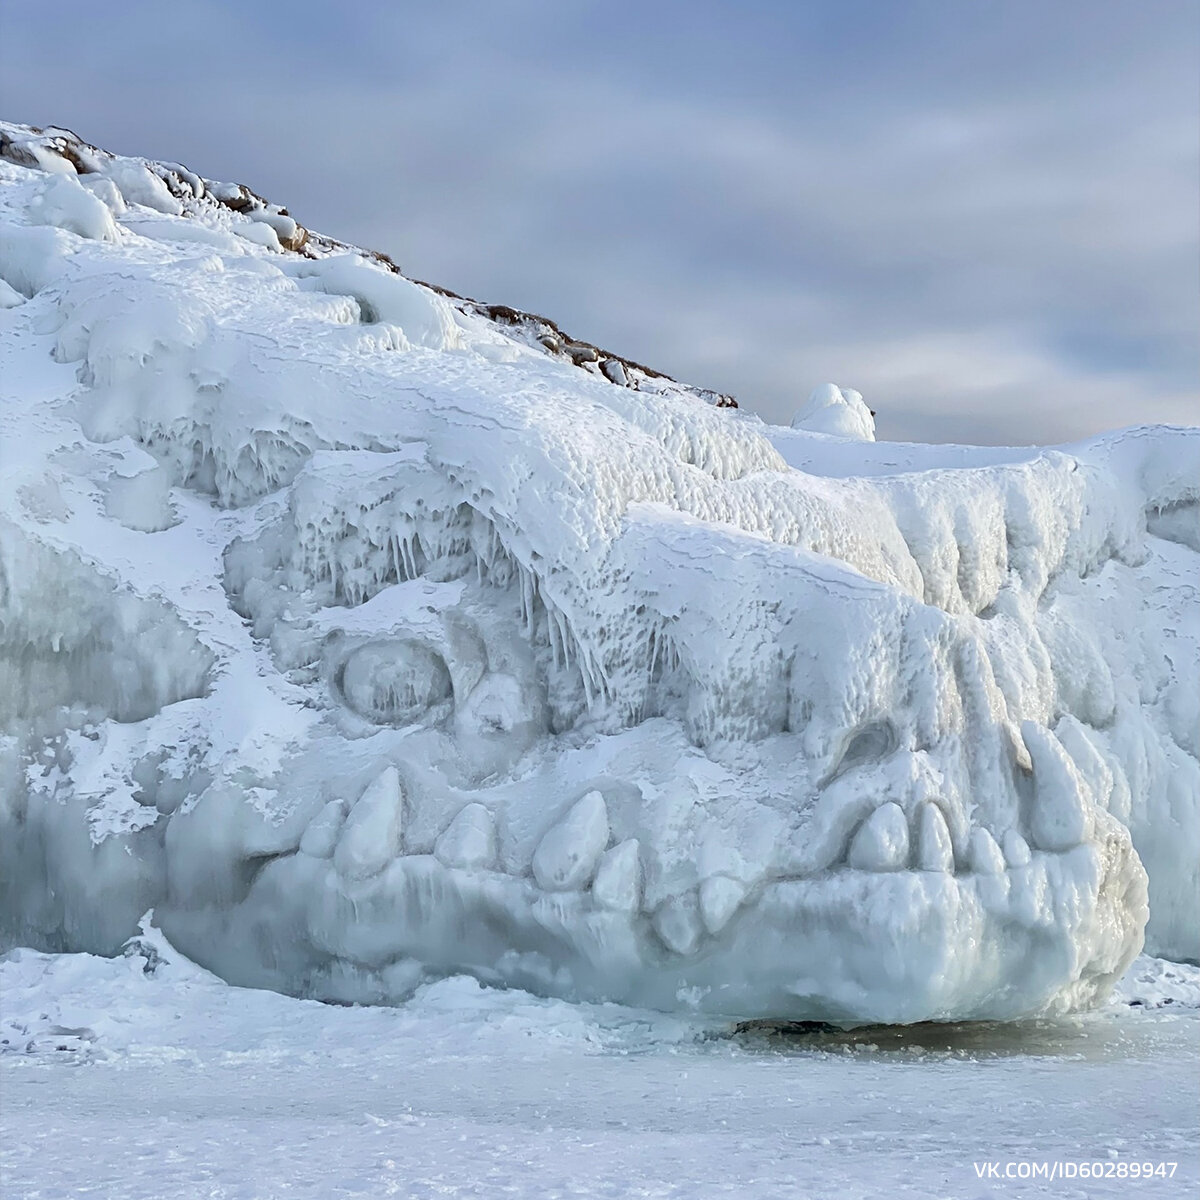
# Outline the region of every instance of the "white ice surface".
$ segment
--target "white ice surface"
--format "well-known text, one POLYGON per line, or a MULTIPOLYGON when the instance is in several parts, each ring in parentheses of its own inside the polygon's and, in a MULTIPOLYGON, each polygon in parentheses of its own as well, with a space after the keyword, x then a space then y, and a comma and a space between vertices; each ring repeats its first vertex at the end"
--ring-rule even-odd
POLYGON ((243 189, 5 124, 0 173, 0 276, 20 302, 0 309, 0 928, 5 943, 112 953, 152 905, 177 945, 228 980, 330 999, 389 1002, 457 973, 573 1000, 614 1000, 672 1011, 855 1021, 1021 1017, 1100 1005, 1144 942, 1158 954, 1197 959, 1200 843, 1200 429, 1138 428, 1051 450, 878 445, 852 389, 818 388, 805 421, 839 420, 823 432, 778 429, 590 348, 411 281, 377 260, 311 234, 243 189))
POLYGON ((874 415, 864 402, 861 393, 849 388, 841 388, 829 382, 815 388, 806 402, 793 418, 791 425, 793 429, 867 442, 875 441, 874 415))
POLYGON ((231 987, 185 961, 152 930, 140 940, 163 958, 148 976, 146 954, 114 959, 17 951, 0 961, 0 1163, 7 1195, 30 1200, 91 1195, 153 1200, 210 1196, 230 1200, 332 1200, 339 1197, 593 1197, 767 1200, 915 1196, 1191 1197, 1200 1183, 1195 1117, 1200 1091, 1200 970, 1140 958, 1109 1007, 1083 1017, 994 1025, 896 1028, 786 1036, 759 1031, 734 1036, 730 1024, 491 991, 461 976, 422 988, 403 1008, 346 1008, 231 987), (1002 1164, 1176 1164, 1170 1179, 980 1180, 976 1164, 1002 1164))

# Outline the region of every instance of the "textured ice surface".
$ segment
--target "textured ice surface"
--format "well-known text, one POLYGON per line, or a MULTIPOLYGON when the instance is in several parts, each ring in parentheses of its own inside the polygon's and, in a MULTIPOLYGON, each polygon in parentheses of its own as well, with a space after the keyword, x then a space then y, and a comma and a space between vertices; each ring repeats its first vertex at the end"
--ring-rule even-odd
MULTIPOLYGON (((4 942, 114 953, 151 905, 176 945, 225 979, 322 998, 386 1002, 452 973, 556 996, 739 1015, 858 1021, 1009 1017, 1098 1003, 1143 945, 1161 955, 1197 958, 1200 430, 1141 427, 1051 451, 884 445, 867 429, 781 430, 556 332, 549 322, 432 291, 368 255, 315 235, 238 185, 208 183, 179 167, 113 158, 57 134, 0 126, 0 273, 19 302, 0 308, 0 721, 0 913, 4 942)), ((858 394, 829 386, 815 397, 860 417, 858 394)))

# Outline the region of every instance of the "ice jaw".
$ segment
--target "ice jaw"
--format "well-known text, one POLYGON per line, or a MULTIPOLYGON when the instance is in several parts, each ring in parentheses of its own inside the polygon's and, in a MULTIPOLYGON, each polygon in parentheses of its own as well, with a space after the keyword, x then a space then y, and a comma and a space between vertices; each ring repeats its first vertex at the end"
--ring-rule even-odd
MULTIPOLYGON (((374 871, 339 869, 339 854, 289 853, 252 859, 261 867, 243 898, 220 900, 226 923, 217 936, 213 910, 166 903, 159 916, 169 934, 232 980, 338 999, 397 1000, 422 977, 465 971, 489 982, 562 995, 752 1017, 872 1021, 1007 1017, 1087 1005, 1100 999, 1137 949, 1146 912, 1144 876, 1123 826, 1101 812, 1089 841, 1068 851, 1031 850, 1023 866, 980 860, 968 834, 965 859, 935 869, 889 860, 856 867, 850 861, 876 813, 903 807, 887 800, 850 824, 837 861, 810 871, 771 850, 813 829, 783 808, 748 799, 725 805, 717 820, 702 794, 723 778, 710 758, 667 736, 653 722, 574 751, 552 773, 494 789, 489 808, 461 793, 421 794, 416 777, 401 788, 405 845, 374 871), (614 769, 666 757, 675 770, 643 771, 637 787, 613 775, 614 769), (563 777, 588 790, 568 804, 560 800, 563 777), (608 882, 610 862, 625 859, 624 884, 608 882)), ((916 771, 900 763, 863 781, 900 798, 916 771)), ((916 830, 945 804, 918 790, 904 821, 916 830)), ((363 804, 391 770, 363 786, 363 804)), ((183 839, 171 851, 193 852, 183 839)))
MULTIPOLYGON (((1143 874, 1124 829, 1101 814, 1063 745, 1039 725, 1012 728, 984 645, 967 639, 947 615, 837 565, 759 545, 717 558, 734 575, 757 553, 789 579, 787 616, 765 661, 778 661, 785 699, 748 686, 738 707, 689 709, 686 679, 706 668, 683 637, 664 686, 658 663, 660 710, 609 730, 552 730, 542 670, 555 654, 536 616, 530 633, 526 587, 515 573, 431 583, 420 576, 387 583, 357 605, 331 605, 311 581, 261 590, 271 614, 246 599, 256 588, 226 586, 278 666, 322 713, 303 751, 280 761, 273 778, 254 776, 244 744, 229 751, 220 784, 195 779, 196 796, 164 819, 163 852, 138 848, 164 876, 158 920, 182 948, 233 981, 336 999, 399 1000, 424 977, 453 972, 560 995, 729 1014, 851 1021, 1012 1016, 1095 1001, 1138 947, 1145 910, 1143 874), (390 697, 372 706, 346 697, 345 664, 359 662, 361 695, 390 697)), ((258 551, 279 555, 283 539, 274 527, 255 546, 229 553, 244 581, 269 578, 258 551)), ((705 629, 734 595, 707 579, 688 611, 705 629)), ((660 603, 691 567, 656 550, 660 603)), ((712 695, 731 696, 726 673, 712 695)))

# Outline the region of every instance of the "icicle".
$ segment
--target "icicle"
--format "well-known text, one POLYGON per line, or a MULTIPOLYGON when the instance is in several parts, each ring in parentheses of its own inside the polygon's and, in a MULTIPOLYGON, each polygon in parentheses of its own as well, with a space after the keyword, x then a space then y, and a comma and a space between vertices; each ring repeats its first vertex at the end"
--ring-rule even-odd
POLYGON ((560 635, 562 639, 564 651, 564 667, 570 669, 570 649, 572 640, 570 630, 565 618, 562 614, 556 611, 555 617, 556 621, 560 623, 560 635))
POLYGON ((532 636, 533 629, 532 596, 532 585, 529 572, 522 564, 518 563, 517 567, 520 582, 522 618, 527 636, 532 636))

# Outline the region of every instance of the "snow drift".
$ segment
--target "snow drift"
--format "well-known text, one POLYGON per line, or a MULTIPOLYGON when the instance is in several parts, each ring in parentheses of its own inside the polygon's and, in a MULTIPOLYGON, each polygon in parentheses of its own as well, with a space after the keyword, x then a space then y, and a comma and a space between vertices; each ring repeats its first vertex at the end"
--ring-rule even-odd
POLYGON ((820 388, 789 431, 567 335, 545 319, 460 298, 407 280, 389 261, 313 234, 242 186, 209 182, 180 167, 109 156, 61 130, 0 125, 0 518, 0 931, 5 942, 115 954, 148 907, 182 951, 228 980, 321 998, 388 1002, 453 972, 548 994, 735 1015, 864 1021, 1007 1017, 1097 1003, 1146 942, 1156 954, 1196 959, 1200 837, 1200 429, 1137 428, 1050 451, 875 444, 869 409, 852 389, 820 388))

